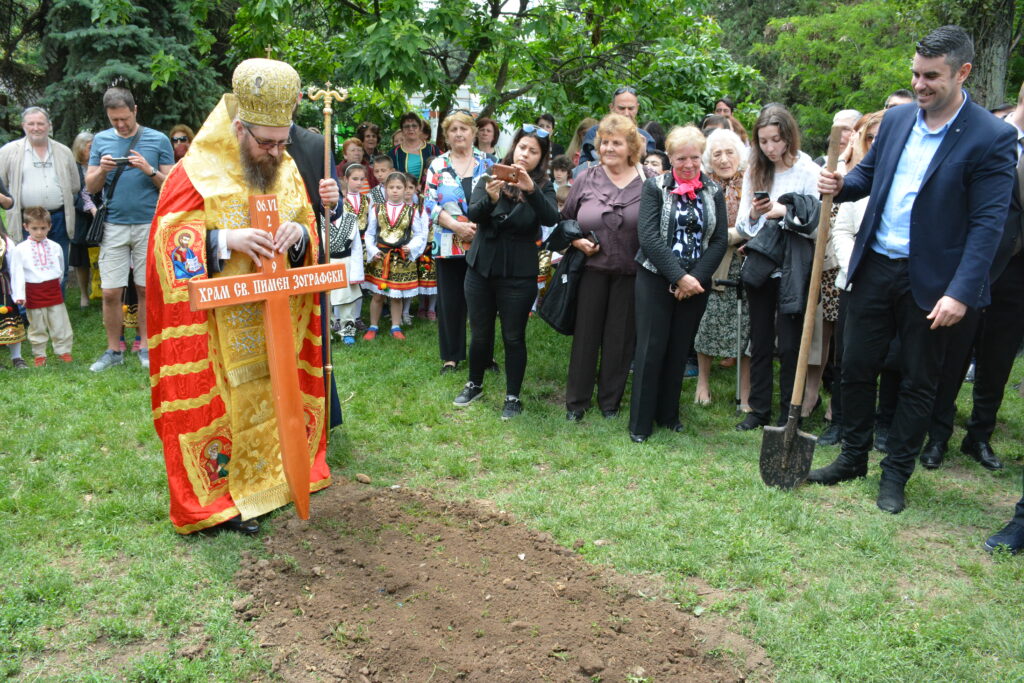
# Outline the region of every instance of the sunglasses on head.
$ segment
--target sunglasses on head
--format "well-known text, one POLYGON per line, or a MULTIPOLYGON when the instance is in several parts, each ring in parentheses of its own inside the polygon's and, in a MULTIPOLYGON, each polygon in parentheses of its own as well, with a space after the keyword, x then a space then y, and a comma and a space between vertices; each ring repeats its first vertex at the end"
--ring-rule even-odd
POLYGON ((175 143, 185 142, 189 141, 187 136, 175 136, 170 139, 175 143))
POLYGON ((626 93, 633 95, 637 95, 637 92, 635 88, 628 86, 621 86, 615 90, 613 94, 613 98, 626 93))
POLYGON ((545 129, 539 127, 532 124, 524 124, 522 127, 522 131, 528 134, 533 134, 542 139, 548 137, 550 133, 545 129))

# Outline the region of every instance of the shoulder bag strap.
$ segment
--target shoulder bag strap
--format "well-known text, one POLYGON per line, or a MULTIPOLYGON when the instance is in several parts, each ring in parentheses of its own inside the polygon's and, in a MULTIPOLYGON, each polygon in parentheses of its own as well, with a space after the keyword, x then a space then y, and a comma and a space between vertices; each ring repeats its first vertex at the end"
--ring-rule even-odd
MULTIPOLYGON (((118 167, 117 171, 111 182, 111 186, 104 199, 105 203, 109 202, 111 199, 115 190, 118 181, 126 166, 126 164, 118 167)), ((144 128, 140 125, 137 132, 130 141, 125 155, 131 151, 138 141, 142 133, 144 128)))

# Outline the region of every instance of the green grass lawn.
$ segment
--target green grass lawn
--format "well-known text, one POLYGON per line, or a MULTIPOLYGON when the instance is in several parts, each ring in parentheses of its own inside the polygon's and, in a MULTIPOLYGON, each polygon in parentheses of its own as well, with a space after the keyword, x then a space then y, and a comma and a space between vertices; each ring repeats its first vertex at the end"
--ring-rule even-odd
MULTIPOLYGON (((780 680, 1024 680, 1024 559, 981 552, 982 540, 1006 522, 1021 491, 1022 403, 1011 390, 993 444, 1009 467, 994 475, 957 453, 958 429, 949 463, 937 472, 917 470, 908 487, 908 510, 896 517, 876 510, 877 453, 868 479, 832 488, 808 487, 785 493, 761 485, 757 464, 761 434, 733 432, 732 371, 715 368, 711 408, 692 406, 693 380, 686 381, 682 403, 683 433, 658 432, 643 446, 630 443, 627 433, 628 405, 615 420, 591 412, 581 424, 566 423, 562 401, 569 341, 534 318, 528 332, 530 356, 520 419, 500 422, 504 378, 487 374, 484 398, 461 412, 450 405, 466 374, 439 376, 435 325, 418 320, 403 344, 388 338, 335 349, 335 364, 346 423, 332 442, 329 459, 336 475, 370 474, 375 485, 400 484, 459 499, 487 498, 568 546, 581 538, 587 559, 623 572, 661 576, 665 597, 687 610, 722 614, 769 652, 780 680), (716 589, 712 601, 693 578, 716 589)), ((132 356, 124 366, 95 376, 87 367, 104 348, 98 303, 88 311, 71 310, 76 336, 73 366, 0 372, 0 675, 30 679, 107 680, 114 673, 130 680, 246 680, 269 673, 270 664, 243 623, 234 621, 232 577, 243 551, 260 552, 260 540, 231 535, 180 537, 170 528, 162 453, 150 420, 147 376, 132 356)), ((827 464, 838 450, 819 447, 814 465, 827 464)), ((961 396, 961 415, 969 405, 969 386, 961 396)))

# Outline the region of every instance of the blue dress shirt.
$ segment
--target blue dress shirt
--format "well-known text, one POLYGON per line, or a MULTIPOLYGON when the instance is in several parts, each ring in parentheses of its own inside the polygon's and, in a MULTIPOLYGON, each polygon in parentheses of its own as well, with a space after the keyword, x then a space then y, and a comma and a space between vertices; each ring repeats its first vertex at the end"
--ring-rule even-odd
POLYGON ((931 131, 925 122, 924 110, 919 108, 916 121, 908 138, 897 166, 872 247, 874 251, 893 259, 909 258, 910 249, 910 227, 913 205, 929 165, 950 127, 960 113, 968 98, 964 91, 961 107, 939 130, 931 131))

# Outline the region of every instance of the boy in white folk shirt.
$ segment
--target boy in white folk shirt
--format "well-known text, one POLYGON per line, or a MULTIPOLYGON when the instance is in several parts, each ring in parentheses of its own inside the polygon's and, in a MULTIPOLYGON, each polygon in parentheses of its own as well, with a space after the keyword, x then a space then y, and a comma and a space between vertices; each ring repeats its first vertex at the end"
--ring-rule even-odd
POLYGON ((71 354, 73 335, 61 289, 61 282, 64 271, 63 253, 59 244, 46 238, 52 226, 49 212, 41 207, 28 207, 23 210, 23 226, 30 237, 16 246, 17 262, 23 273, 24 289, 13 293, 16 302, 26 307, 29 320, 28 338, 31 345, 37 368, 46 365, 47 340, 52 343, 54 352, 65 363, 73 362, 71 354))

